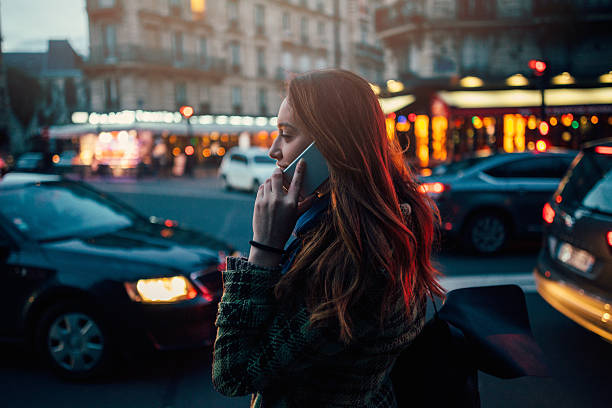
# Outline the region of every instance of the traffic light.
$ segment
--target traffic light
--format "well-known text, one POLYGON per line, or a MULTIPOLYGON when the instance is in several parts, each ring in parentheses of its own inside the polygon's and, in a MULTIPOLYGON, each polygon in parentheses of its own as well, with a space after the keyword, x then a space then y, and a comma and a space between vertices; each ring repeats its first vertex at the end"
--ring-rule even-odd
POLYGON ((187 106, 181 106, 179 110, 179 111, 184 118, 188 119, 194 114, 194 110, 193 107, 189 106, 185 105, 187 106))
POLYGON ((534 75, 539 76, 541 76, 546 72, 547 66, 546 62, 540 60, 533 59, 529 61, 529 68, 533 71, 534 75))

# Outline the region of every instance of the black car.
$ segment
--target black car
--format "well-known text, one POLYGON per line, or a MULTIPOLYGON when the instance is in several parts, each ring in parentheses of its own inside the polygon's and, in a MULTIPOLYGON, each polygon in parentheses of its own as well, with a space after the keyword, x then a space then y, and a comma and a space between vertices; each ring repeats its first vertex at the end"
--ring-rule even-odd
POLYGON ((64 179, 59 176, 28 173, 9 173, 0 179, 0 276, 4 293, 0 301, 1 312, 0 339, 30 340, 57 372, 71 378, 83 378, 104 372, 116 351, 171 349, 211 344, 215 336, 214 320, 222 290, 221 273, 225 255, 234 251, 230 246, 212 237, 178 227, 174 221, 143 217, 130 208, 108 197, 85 184, 64 179))
POLYGON ((552 306, 571 319, 612 343, 612 139, 605 140, 586 145, 561 182, 558 189, 544 207, 542 213, 544 228, 543 244, 534 273, 538 292, 552 306))
POLYGON ((502 249, 510 237, 537 237, 541 232, 540 214, 542 206, 554 191, 577 152, 572 151, 527 152, 498 154, 485 157, 474 157, 445 166, 441 174, 420 178, 422 192, 429 194, 435 200, 441 215, 443 232, 452 239, 460 239, 462 243, 479 253, 492 254, 502 249))

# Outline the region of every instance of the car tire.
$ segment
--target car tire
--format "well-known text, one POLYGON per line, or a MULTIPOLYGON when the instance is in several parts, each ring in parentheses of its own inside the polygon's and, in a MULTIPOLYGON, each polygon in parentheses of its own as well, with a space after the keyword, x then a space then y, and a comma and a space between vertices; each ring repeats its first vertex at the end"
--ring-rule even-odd
POLYGON ((35 343, 39 351, 55 373, 64 378, 72 380, 81 380, 100 376, 108 370, 112 362, 113 350, 110 333, 103 319, 91 308, 78 301, 67 301, 56 304, 43 313, 37 325, 35 335, 35 343))
POLYGON ((470 218, 464 230, 464 242, 468 245, 470 249, 479 254, 494 254, 499 252, 505 245, 508 239, 509 229, 505 219, 502 214, 495 212, 485 212, 481 214, 476 214, 470 218))
POLYGON ((233 190, 232 186, 228 183, 226 175, 222 175, 222 182, 224 190, 228 191, 232 191, 233 190))

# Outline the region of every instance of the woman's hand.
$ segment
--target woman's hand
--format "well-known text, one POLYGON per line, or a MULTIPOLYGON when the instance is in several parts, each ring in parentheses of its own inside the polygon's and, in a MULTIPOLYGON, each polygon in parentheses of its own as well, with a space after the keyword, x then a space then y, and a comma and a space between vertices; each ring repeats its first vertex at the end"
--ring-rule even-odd
POLYGON ((299 195, 306 165, 302 159, 298 164, 292 181, 286 193, 283 188, 283 175, 280 168, 276 168, 271 176, 264 184, 259 187, 255 203, 253 218, 253 240, 260 243, 277 248, 283 248, 293 229, 297 220, 299 195))

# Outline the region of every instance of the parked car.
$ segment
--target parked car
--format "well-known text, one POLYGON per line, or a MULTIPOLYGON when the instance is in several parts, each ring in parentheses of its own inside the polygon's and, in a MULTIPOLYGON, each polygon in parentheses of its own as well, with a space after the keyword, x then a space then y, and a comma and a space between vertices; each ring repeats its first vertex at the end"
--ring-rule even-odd
POLYGON ((421 191, 430 195, 435 201, 441 213, 443 231, 451 238, 460 239, 462 243, 478 253, 491 254, 500 251, 511 237, 521 237, 536 236, 541 233, 540 215, 542 206, 555 190, 560 180, 577 152, 573 151, 559 151, 555 152, 529 152, 498 154, 486 157, 472 158, 445 166, 444 174, 420 177, 421 191))
POLYGON ((612 138, 586 145, 575 160, 552 197, 545 205, 542 212, 544 230, 543 243, 534 272, 538 293, 553 307, 571 319, 612 343, 612 311, 610 307, 612 303, 612 138))
POLYGON ((0 338, 28 340, 59 374, 71 378, 89 377, 104 372, 116 351, 162 350, 211 344, 215 336, 214 320, 222 290, 221 273, 225 256, 233 251, 231 246, 210 236, 178 227, 175 221, 144 217, 129 207, 82 183, 66 180, 59 176, 30 173, 9 173, 0 179, 0 276, 4 294, 0 300, 0 338))
POLYGON ((225 188, 229 190, 233 189, 237 189, 256 192, 260 185, 271 176, 274 169, 276 161, 268 156, 266 149, 254 147, 249 149, 231 148, 222 161, 219 171, 219 176, 223 181, 225 188))
POLYGON ((20 155, 17 160, 15 164, 15 170, 22 171, 39 171, 44 169, 45 165, 44 160, 45 158, 43 152, 27 152, 20 155))

